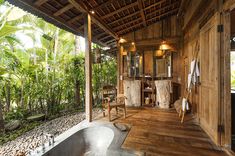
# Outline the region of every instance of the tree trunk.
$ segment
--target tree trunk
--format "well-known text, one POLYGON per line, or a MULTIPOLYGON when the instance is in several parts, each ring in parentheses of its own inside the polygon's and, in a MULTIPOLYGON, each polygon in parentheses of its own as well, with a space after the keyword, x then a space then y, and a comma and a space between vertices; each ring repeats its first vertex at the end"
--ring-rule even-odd
POLYGON ((76 35, 75 36, 75 55, 79 54, 80 50, 81 50, 80 45, 80 37, 76 35))
POLYGON ((75 106, 79 108, 80 104, 80 85, 79 80, 75 80, 75 106))
POLYGON ((11 97, 11 93, 10 82, 7 82, 6 85, 6 93, 5 91, 6 95, 5 93, 6 99, 6 105, 7 103, 6 108, 7 112, 11 111, 10 110, 11 97))
POLYGON ((4 125, 3 112, 2 103, 1 98, 2 100, 1 96, 1 92, 0 95, 0 131, 3 131, 4 129, 4 125))
POLYGON ((22 80, 22 82, 21 86, 22 84, 21 89, 21 93, 20 98, 21 96, 20 100, 20 104, 22 109, 24 108, 24 82, 22 80))
MULTIPOLYGON (((77 73, 73 74, 75 75, 75 83, 74 81, 75 88, 74 92, 75 96, 74 95, 75 99, 75 106, 79 108, 80 104, 80 83, 77 76, 77 73)), ((80 37, 75 35, 75 55, 78 55, 79 54, 81 49, 80 46, 80 37)), ((74 65, 75 69, 78 68, 77 62, 78 61, 74 62, 74 65)))

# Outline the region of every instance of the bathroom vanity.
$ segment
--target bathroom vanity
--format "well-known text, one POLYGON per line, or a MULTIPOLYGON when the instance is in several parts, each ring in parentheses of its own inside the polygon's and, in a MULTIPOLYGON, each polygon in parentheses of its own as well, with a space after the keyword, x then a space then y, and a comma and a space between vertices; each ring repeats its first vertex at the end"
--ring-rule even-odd
POLYGON ((179 98, 180 94, 180 84, 173 81, 172 72, 173 71, 172 62, 173 53, 169 51, 162 56, 158 56, 154 50, 143 50, 142 52, 138 51, 134 52, 127 52, 123 55, 122 66, 123 72, 121 76, 123 80, 123 94, 127 97, 126 104, 128 106, 140 107, 141 106, 157 106, 161 108, 170 108, 172 103, 179 98))

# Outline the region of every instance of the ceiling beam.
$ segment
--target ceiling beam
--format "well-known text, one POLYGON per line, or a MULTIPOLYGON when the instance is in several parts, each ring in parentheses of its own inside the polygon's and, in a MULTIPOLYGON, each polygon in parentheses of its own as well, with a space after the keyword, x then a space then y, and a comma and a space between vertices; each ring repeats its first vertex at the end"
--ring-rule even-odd
POLYGON ((38 1, 34 2, 34 5, 39 6, 40 6, 48 1, 49 0, 36 0, 38 1))
POLYGON ((98 39, 102 41, 111 37, 112 36, 107 35, 109 36, 106 36, 98 39))
POLYGON ((119 22, 127 19, 136 15, 140 14, 140 12, 138 11, 136 12, 135 12, 126 16, 123 17, 113 21, 110 23, 107 24, 110 25, 111 25, 117 22, 119 22))
POLYGON ((142 0, 138 0, 138 4, 140 11, 141 17, 143 21, 144 26, 146 27, 147 26, 146 21, 145 13, 144 12, 143 1, 142 0))
POLYGON ((67 22, 71 24, 72 23, 79 20, 84 18, 84 15, 82 14, 80 15, 79 15, 67 21, 67 22))
POLYGON ((59 10, 52 15, 57 16, 58 16, 69 10, 73 8, 73 5, 69 3, 69 4, 59 10))
POLYGON ((171 10, 157 16, 151 18, 147 20, 147 22, 157 18, 159 18, 160 21, 160 18, 166 15, 176 13, 177 15, 178 9, 178 8, 171 10))
MULTIPOLYGON (((141 18, 138 18, 134 20, 131 20, 128 22, 124 24, 113 28, 115 30, 119 30, 119 29, 124 27, 128 25, 136 22, 141 20, 141 18)), ((142 23, 142 22, 141 21, 141 23, 142 23)), ((139 24, 139 23, 138 22, 138 24, 139 24)))
POLYGON ((94 36, 97 38, 99 38, 107 33, 104 32, 102 33, 101 33, 97 35, 94 36))
POLYGON ((108 5, 111 4, 117 0, 109 0, 105 2, 96 6, 97 7, 92 8, 93 10, 97 10, 103 8, 103 7, 108 5))
POLYGON ((132 29, 136 27, 137 29, 142 23, 143 22, 139 23, 130 27, 129 27, 126 29, 121 30, 116 33, 121 34, 125 31, 130 31, 130 29, 132 29))
POLYGON ((112 12, 108 14, 105 14, 107 15, 100 17, 103 19, 104 19, 111 16, 126 10, 130 8, 138 5, 138 2, 133 2, 135 3, 132 3, 123 7, 112 12))
POLYGON ((158 5, 163 3, 167 1, 165 0, 160 0, 160 1, 148 6, 143 9, 146 10, 158 5))
POLYGON ((116 42, 116 40, 112 40, 105 42, 105 43, 109 45, 110 44, 114 42, 116 42))
MULTIPOLYGON (((162 39, 160 36, 159 38, 149 39, 135 40, 135 45, 140 46, 154 46, 158 45, 162 43, 162 39)), ((165 41, 170 44, 175 44, 179 43, 179 42, 181 38, 180 36, 172 36, 170 37, 164 38, 165 41)), ((128 46, 134 41, 127 41, 129 42, 121 43, 120 44, 124 46, 128 46)))
MULTIPOLYGON (((106 32, 110 35, 114 37, 115 39, 119 39, 118 35, 114 32, 103 22, 98 18, 100 17, 98 17, 94 14, 95 15, 91 15, 91 18, 93 22, 106 32)), ((89 10, 86 10, 85 7, 80 4, 74 0, 69 0, 70 3, 79 11, 89 13, 89 10)))
MULTIPOLYGON (((161 12, 163 10, 167 9, 167 8, 170 8, 172 9, 178 5, 179 5, 179 1, 177 1, 171 4, 171 5, 168 5, 159 9, 158 9, 150 13, 150 14, 147 15, 147 18, 148 16, 155 15, 157 12, 161 12), (173 7, 173 8, 172 8, 173 7)), ((150 20, 148 18, 146 19, 147 21, 150 20)), ((178 7, 177 8, 178 9, 178 7)))

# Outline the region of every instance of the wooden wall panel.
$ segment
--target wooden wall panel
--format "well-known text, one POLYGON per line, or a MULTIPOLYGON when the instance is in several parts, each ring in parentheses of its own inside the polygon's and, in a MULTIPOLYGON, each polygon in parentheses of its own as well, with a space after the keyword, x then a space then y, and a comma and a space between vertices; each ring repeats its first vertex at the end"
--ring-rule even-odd
POLYGON ((144 54, 144 74, 148 74, 153 75, 153 51, 145 51, 144 54))
MULTIPOLYGON (((220 113, 220 99, 219 101, 220 93, 220 51, 219 46, 220 42, 219 37, 220 33, 217 32, 217 26, 220 22, 220 16, 219 16, 217 4, 212 2, 204 8, 197 12, 196 6, 199 6, 199 3, 203 3, 203 1, 192 0, 188 7, 186 12, 184 12, 184 29, 190 20, 190 27, 184 30, 184 36, 183 57, 188 59, 188 65, 192 60, 193 52, 196 42, 200 41, 199 63, 201 75, 200 79, 201 85, 193 88, 192 93, 190 97, 190 102, 192 105, 193 112, 196 116, 201 126, 207 133, 212 139, 215 143, 220 144, 220 135, 218 131, 218 126, 220 123, 221 114, 220 113), (195 15, 195 12, 200 13, 200 14, 195 15)), ((185 80, 187 77, 187 71, 185 71, 180 73, 185 80)), ((185 89, 185 84, 182 88, 185 89)))
MULTIPOLYGON (((174 61, 176 65, 173 69, 173 73, 172 73, 174 81, 180 83, 182 78, 179 76, 180 70, 184 67, 177 64, 180 64, 180 59, 182 58, 180 54, 181 48, 180 40, 182 36, 182 30, 179 23, 177 16, 176 15, 168 18, 164 19, 163 24, 162 22, 158 22, 154 24, 148 26, 144 28, 131 33, 125 34, 127 35, 122 36, 128 43, 126 44, 128 45, 132 42, 133 42, 137 43, 137 50, 140 51, 151 51, 152 54, 154 50, 158 49, 163 39, 167 41, 173 45, 176 49, 176 52, 173 56, 173 61, 174 61), (162 23, 164 28, 163 30, 164 32, 164 38, 162 38, 162 23), (138 43, 140 43, 141 41, 141 45, 138 46, 138 43)), ((153 64, 152 59, 151 57, 150 63, 148 59, 149 64, 145 68, 150 71, 150 64, 153 64)), ((152 70, 151 68, 151 73, 153 74, 152 70)), ((127 45, 127 48, 125 49, 129 49, 127 45)), ((151 53, 147 54, 145 55, 151 55, 149 54, 151 53)))
MULTIPOLYGON (((158 39, 162 38, 162 22, 158 22, 156 23, 151 25, 136 31, 131 33, 129 33, 123 36, 124 40, 125 39, 129 42, 136 40, 136 41, 140 40, 149 39, 158 39), (135 35, 135 40, 134 38, 135 35)), ((178 37, 182 35, 182 31, 179 25, 179 23, 177 19, 177 16, 172 16, 163 20, 163 25, 164 37, 178 37)))

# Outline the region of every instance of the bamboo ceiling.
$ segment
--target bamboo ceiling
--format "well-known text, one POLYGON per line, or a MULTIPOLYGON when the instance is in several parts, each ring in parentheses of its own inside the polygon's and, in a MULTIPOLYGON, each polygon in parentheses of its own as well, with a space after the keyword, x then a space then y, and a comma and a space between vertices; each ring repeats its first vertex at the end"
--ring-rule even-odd
POLYGON ((83 36, 84 12, 89 12, 93 11, 96 13, 91 14, 92 18, 92 41, 101 45, 106 46, 115 47, 117 39, 121 36, 128 33, 152 24, 160 20, 173 15, 177 14, 180 6, 181 0, 7 0, 11 3, 22 8, 23 9, 43 18, 47 21, 52 23, 59 27, 67 30, 77 34, 83 36))

